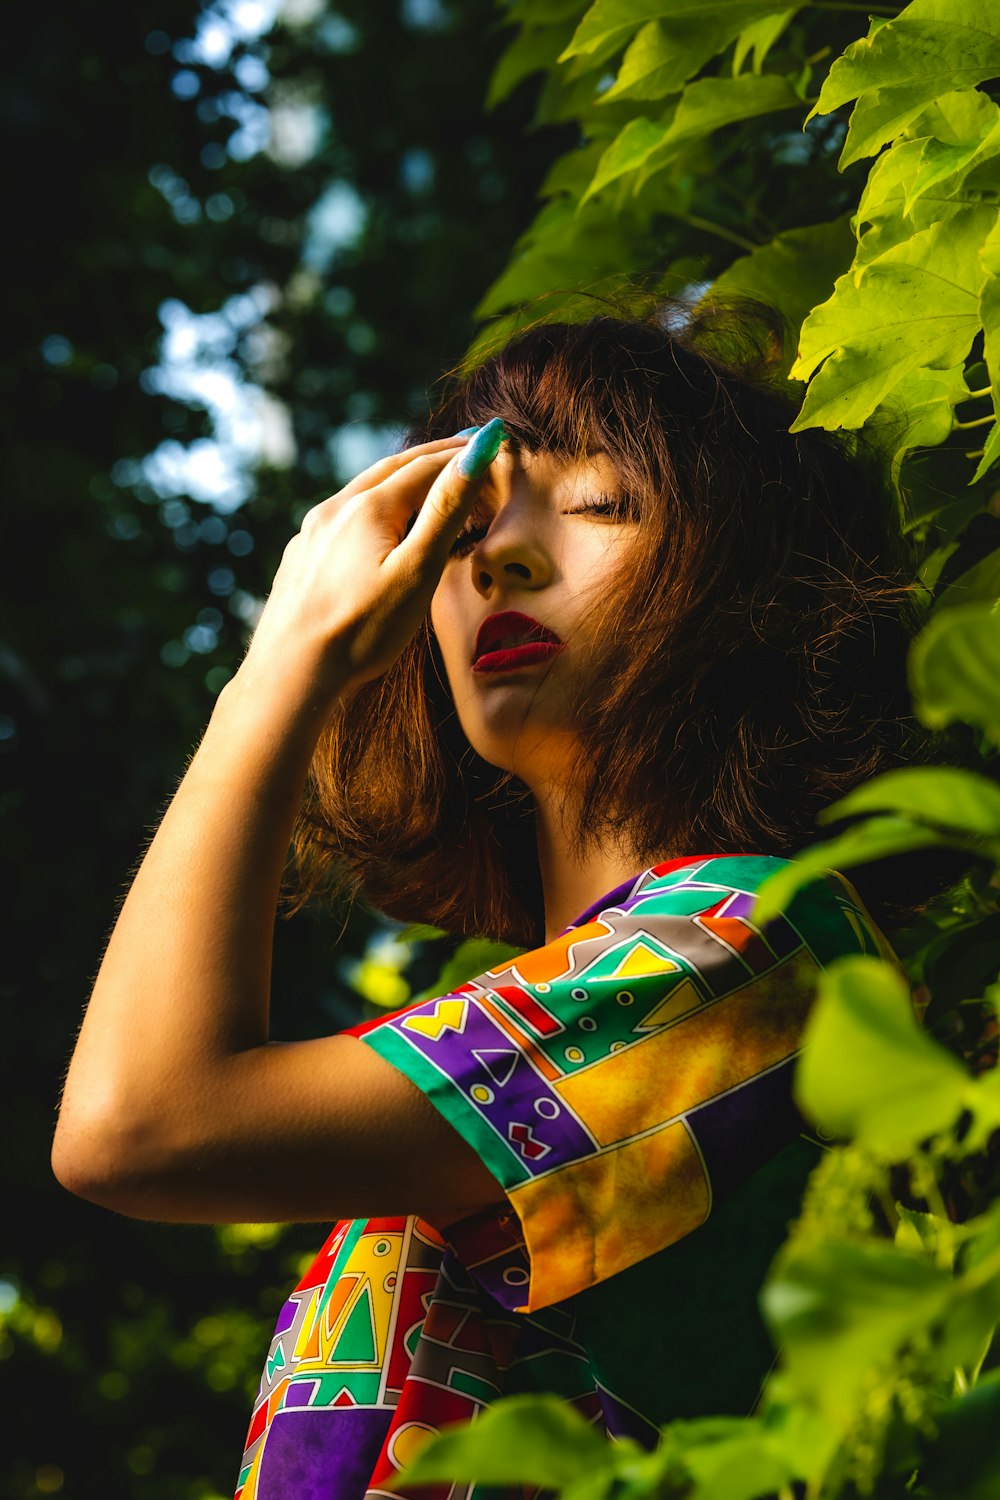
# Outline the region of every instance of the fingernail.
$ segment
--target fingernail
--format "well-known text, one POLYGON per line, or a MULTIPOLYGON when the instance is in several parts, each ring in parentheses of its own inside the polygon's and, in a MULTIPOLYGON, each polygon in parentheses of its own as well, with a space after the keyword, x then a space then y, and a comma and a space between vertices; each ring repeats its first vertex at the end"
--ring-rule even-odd
POLYGON ((467 478, 479 478, 494 460, 506 435, 502 419, 494 418, 479 430, 476 435, 462 452, 457 462, 458 473, 467 478))
POLYGON ((481 430, 479 426, 471 426, 461 430, 452 436, 459 437, 469 436, 481 430))

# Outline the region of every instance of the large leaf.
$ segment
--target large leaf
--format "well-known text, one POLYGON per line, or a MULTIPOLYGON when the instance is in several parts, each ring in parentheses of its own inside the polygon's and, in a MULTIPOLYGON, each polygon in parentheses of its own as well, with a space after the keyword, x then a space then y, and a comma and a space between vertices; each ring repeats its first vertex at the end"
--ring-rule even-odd
POLYGON ((706 78, 687 84, 676 106, 655 121, 641 116, 628 123, 602 157, 593 180, 582 197, 581 204, 618 177, 645 169, 664 166, 680 151, 694 141, 726 125, 789 108, 802 108, 802 99, 791 79, 778 74, 758 75, 749 74, 734 78, 706 78))
POLYGON ((685 32, 681 29, 669 30, 662 20, 647 22, 632 40, 624 55, 614 84, 601 96, 604 103, 624 98, 641 100, 662 98, 679 90, 685 82, 726 45, 727 35, 725 26, 694 25, 685 32))
POLYGON ((774 8, 773 0, 596 0, 581 20, 573 37, 561 57, 568 58, 581 53, 591 53, 624 44, 644 23, 660 20, 669 25, 672 34, 689 32, 702 28, 732 27, 722 47, 746 25, 774 8))
POLYGON ((992 1370, 962 1397, 949 1403, 935 1418, 935 1430, 920 1466, 921 1488, 927 1487, 936 1500, 1000 1500, 1000 1445, 996 1439, 1000 1428, 1000 1371, 992 1370))
POLYGON ((918 826, 905 817, 887 816, 867 820, 846 830, 834 839, 813 846, 797 854, 794 859, 766 879, 759 888, 754 906, 754 921, 764 923, 786 910, 795 893, 832 870, 838 871, 886 857, 930 846, 946 844, 957 841, 929 828, 918 826))
POLYGON ((769 243, 738 259, 716 279, 705 300, 745 296, 759 300, 783 313, 795 337, 810 310, 828 297, 837 278, 850 263, 854 244, 847 215, 830 222, 779 234, 769 243))
POLYGON ((674 114, 672 106, 662 118, 653 119, 641 115, 629 121, 602 154, 593 178, 581 197, 578 207, 582 208, 590 198, 620 177, 637 172, 668 137, 674 114))
POLYGON ((767 54, 792 21, 799 7, 789 9, 768 14, 743 29, 737 39, 733 57, 733 70, 734 76, 742 71, 747 56, 751 55, 753 72, 759 73, 767 54))
POLYGON ((957 88, 973 86, 1000 73, 1000 9, 981 0, 914 0, 895 18, 874 26, 867 36, 850 45, 829 71, 813 113, 829 113, 854 98, 859 101, 841 163, 842 167, 862 156, 873 154, 929 103, 957 88))
MULTIPOLYGON (((893 811, 921 823, 926 823, 986 838, 1000 838, 1000 786, 981 775, 952 767, 913 767, 889 771, 868 781, 822 811, 817 820, 824 823, 863 813, 893 811)), ((1000 569, 999 552, 990 559, 1000 569)))
POLYGON ((476 1481, 484 1485, 524 1485, 556 1489, 607 1470, 609 1477, 622 1459, 639 1453, 636 1445, 628 1440, 612 1445, 571 1406, 553 1395, 512 1396, 491 1406, 475 1421, 447 1430, 430 1439, 399 1477, 394 1488, 443 1481, 476 1481))
POLYGON ((916 124, 916 134, 925 135, 917 168, 908 186, 905 208, 908 214, 918 200, 934 188, 940 197, 952 198, 974 171, 1000 155, 1000 108, 986 95, 976 90, 963 90, 947 96, 924 113, 916 124))
POLYGON ((921 720, 931 728, 941 728, 958 719, 981 727, 1000 743, 1000 606, 981 604, 961 605, 934 616, 924 628, 911 649, 910 672, 915 708, 921 720))
POLYGON ((490 81, 485 103, 487 109, 492 109, 512 92, 521 81, 535 72, 551 69, 569 37, 572 26, 572 22, 541 27, 526 27, 520 30, 499 58, 490 81))
POLYGON ((814 310, 803 326, 798 357, 790 373, 805 380, 822 365, 810 386, 793 431, 814 426, 859 428, 908 372, 929 366, 956 366, 964 360, 980 327, 979 294, 985 274, 979 252, 995 220, 991 209, 966 207, 952 219, 921 231, 892 248, 865 269, 858 284, 850 273, 840 278, 830 299, 814 310))
POLYGON ((773 0, 762 3, 723 7, 709 5, 669 7, 661 4, 659 17, 646 23, 631 41, 622 60, 615 83, 602 97, 604 102, 625 98, 643 99, 660 98, 680 89, 708 60, 722 52, 736 38, 741 62, 734 62, 734 73, 738 73, 747 49, 755 49, 755 71, 759 71, 763 53, 795 13, 794 8, 777 16, 768 13, 773 9, 773 0), (739 48, 745 37, 742 56, 739 48))
POLYGON ((902 460, 913 450, 936 447, 948 438, 954 427, 956 406, 969 398, 964 363, 943 369, 920 368, 910 371, 895 386, 874 421, 880 421, 879 431, 892 458, 893 473, 897 478, 902 460))
POLYGON ((972 1080, 965 1068, 922 1030, 916 1019, 907 982, 886 963, 860 955, 837 960, 823 972, 816 1002, 806 1028, 803 1053, 795 1078, 795 1098, 803 1113, 833 1138, 852 1138, 890 1162, 907 1156, 921 1141, 950 1127, 964 1106, 972 1080))
POLYGON ((915 1255, 886 1246, 827 1241, 804 1250, 783 1253, 763 1292, 762 1305, 773 1335, 782 1348, 786 1373, 793 1389, 843 1427, 852 1424, 861 1403, 870 1369, 890 1363, 900 1348, 934 1324, 948 1305, 953 1285, 950 1273, 915 1255))
POLYGON ((979 603, 995 604, 1000 598, 1000 547, 961 574, 944 589, 934 605, 934 612, 938 613, 962 604, 979 603))

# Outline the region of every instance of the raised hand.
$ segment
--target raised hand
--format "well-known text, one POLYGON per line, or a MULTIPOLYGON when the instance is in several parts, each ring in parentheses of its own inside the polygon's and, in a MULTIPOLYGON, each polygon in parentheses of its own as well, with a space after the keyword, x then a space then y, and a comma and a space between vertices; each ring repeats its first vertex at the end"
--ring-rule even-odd
POLYGON ((266 604, 239 674, 257 681, 277 673, 286 686, 291 673, 311 695, 318 691, 334 699, 383 674, 395 661, 423 620, 453 544, 474 502, 481 478, 495 457, 506 432, 497 417, 470 436, 463 434, 416 447, 376 462, 335 495, 312 508, 285 549, 266 604))

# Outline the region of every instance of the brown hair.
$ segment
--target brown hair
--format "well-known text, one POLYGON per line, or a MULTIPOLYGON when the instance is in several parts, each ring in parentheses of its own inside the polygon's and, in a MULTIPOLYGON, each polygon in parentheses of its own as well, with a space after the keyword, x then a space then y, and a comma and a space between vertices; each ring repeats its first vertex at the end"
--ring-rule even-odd
MULTIPOLYGON (((577 825, 578 841, 624 836, 653 861, 678 854, 757 852, 786 856, 815 839, 814 818, 826 805, 877 771, 926 757, 926 737, 911 718, 905 668, 907 648, 919 618, 913 559, 903 538, 897 504, 875 461, 858 443, 820 430, 789 433, 795 405, 774 386, 772 368, 781 337, 774 319, 758 308, 705 311, 662 300, 644 317, 597 315, 580 324, 544 323, 524 331, 476 367, 458 372, 424 425, 407 432, 406 447, 500 416, 517 449, 573 459, 603 449, 638 507, 645 543, 613 584, 601 628, 605 656, 575 706, 587 773, 577 825)), ((340 709, 319 742, 293 836, 296 910, 321 884, 356 893, 392 917, 534 946, 545 934, 531 799, 523 783, 481 760, 460 731, 429 619, 390 670, 340 709)))

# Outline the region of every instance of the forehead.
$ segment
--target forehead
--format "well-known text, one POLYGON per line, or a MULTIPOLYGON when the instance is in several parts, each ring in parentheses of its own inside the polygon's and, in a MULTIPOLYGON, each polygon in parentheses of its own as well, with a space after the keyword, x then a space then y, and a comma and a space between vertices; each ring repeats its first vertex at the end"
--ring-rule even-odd
POLYGON ((503 499, 520 487, 533 491, 544 491, 567 497, 582 491, 614 491, 620 480, 611 457, 604 450, 591 453, 578 460, 544 450, 532 453, 505 443, 488 471, 484 484, 496 498, 503 499))

